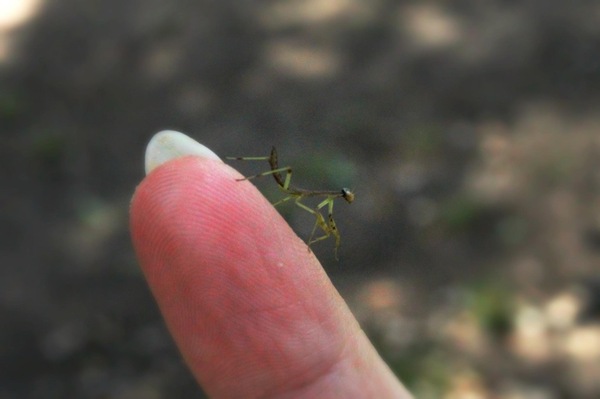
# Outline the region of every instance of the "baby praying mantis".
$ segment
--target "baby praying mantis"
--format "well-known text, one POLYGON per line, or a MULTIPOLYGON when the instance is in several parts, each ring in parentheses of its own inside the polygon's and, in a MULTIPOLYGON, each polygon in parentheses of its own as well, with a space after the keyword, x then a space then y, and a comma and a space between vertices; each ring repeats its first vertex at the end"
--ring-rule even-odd
POLYGON ((345 187, 340 190, 309 190, 291 185, 292 167, 279 167, 276 148, 273 145, 270 156, 256 157, 227 157, 227 159, 250 161, 268 161, 271 169, 265 172, 236 180, 241 181, 248 180, 263 176, 272 175, 280 190, 288 195, 273 204, 275 206, 291 200, 299 207, 315 216, 316 220, 310 236, 307 242, 309 250, 311 245, 319 241, 324 240, 333 235, 335 239, 335 247, 334 251, 336 260, 339 258, 337 253, 340 243, 340 235, 333 217, 333 207, 334 201, 338 198, 343 198, 347 203, 353 203, 355 196, 353 192, 345 187), (303 200, 312 197, 326 197, 314 209, 302 203, 303 200), (324 235, 314 238, 318 226, 323 231, 324 235), (328 215, 326 220, 321 213, 321 209, 327 207, 328 215), (282 172, 286 173, 285 178, 283 177, 282 172))

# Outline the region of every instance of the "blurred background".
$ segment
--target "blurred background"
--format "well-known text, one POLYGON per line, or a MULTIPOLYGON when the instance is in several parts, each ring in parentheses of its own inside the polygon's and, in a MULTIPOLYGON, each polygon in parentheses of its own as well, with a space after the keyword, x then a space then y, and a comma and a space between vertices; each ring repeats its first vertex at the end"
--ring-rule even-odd
MULTIPOLYGON (((204 397, 183 364, 165 328, 135 260, 128 233, 128 202, 142 177, 145 145, 155 132, 167 128, 183 131, 223 156, 263 156, 276 144, 283 164, 294 166, 294 183, 311 188, 355 188, 356 202, 336 205, 335 215, 342 235, 339 263, 334 260, 332 240, 314 246, 329 275, 389 365, 419 398, 469 398, 544 399, 600 397, 600 37, 600 5, 597 1, 510 0, 407 1, 371 0, 196 1, 0 0, 0 353, 0 398, 78 398, 147 399, 204 397)), ((281 210, 301 237, 308 237, 313 221, 306 213, 282 206, 281 210)), ((234 163, 243 174, 260 173, 266 164, 234 163)), ((268 197, 277 196, 272 180, 257 182, 268 197)))

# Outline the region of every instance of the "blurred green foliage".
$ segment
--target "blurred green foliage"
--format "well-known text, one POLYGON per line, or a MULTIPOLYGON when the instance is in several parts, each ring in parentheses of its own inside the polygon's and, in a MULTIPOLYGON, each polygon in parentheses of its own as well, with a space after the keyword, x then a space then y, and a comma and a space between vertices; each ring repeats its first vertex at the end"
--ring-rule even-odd
POLYGON ((467 231, 482 218, 486 210, 486 206, 475 198, 467 195, 458 195, 446 199, 440 206, 440 220, 443 226, 453 231, 467 231))
POLYGON ((10 92, 0 92, 0 120, 7 121, 17 117, 24 109, 24 103, 22 99, 17 94, 10 92))
MULTIPOLYGON (((417 392, 428 397, 440 397, 448 388, 451 376, 453 372, 451 359, 437 346, 431 343, 422 342, 411 347, 400 355, 393 358, 385 358, 388 364, 392 370, 412 391, 417 392)), ((386 353, 382 352, 385 357, 386 353)))
POLYGON ((512 330, 513 324, 513 317, 515 310, 514 293, 500 280, 495 280, 488 279, 475 283, 472 287, 467 290, 466 303, 467 310, 473 314, 478 323, 481 328, 493 337, 500 339, 504 337, 512 330))
POLYGON ((52 132, 44 132, 34 137, 31 146, 31 153, 34 160, 46 167, 56 167, 65 156, 67 149, 67 139, 63 134, 52 132))
POLYGON ((357 174, 357 166, 352 162, 336 151, 329 153, 319 152, 305 157, 299 158, 295 164, 291 165, 294 169, 294 176, 301 176, 298 180, 307 181, 316 186, 307 188, 318 190, 322 189, 327 190, 336 190, 345 187, 352 188, 355 183, 355 178, 357 174))

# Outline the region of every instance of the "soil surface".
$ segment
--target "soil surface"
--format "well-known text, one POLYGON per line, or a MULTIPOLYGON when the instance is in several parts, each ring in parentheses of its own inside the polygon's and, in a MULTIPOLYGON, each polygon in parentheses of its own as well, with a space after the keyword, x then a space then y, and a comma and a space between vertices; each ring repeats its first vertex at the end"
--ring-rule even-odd
MULTIPOLYGON (((595 1, 495 1, 287 0, 278 2, 157 0, 131 1, 22 0, 22 18, 9 19, 10 4, 0 7, 0 172, 0 398, 93 398, 136 399, 204 397, 184 365, 165 328, 135 260, 128 233, 128 202, 143 173, 144 148, 153 133, 168 128, 183 131, 222 155, 264 156, 273 144, 294 170, 294 178, 301 186, 354 187, 357 200, 350 206, 336 205, 336 219, 342 235, 339 263, 334 260, 331 241, 320 242, 315 250, 336 285, 392 368, 420 398, 600 398, 600 45, 600 8, 595 1)), ((283 212, 301 237, 309 235, 312 221, 304 213, 284 208, 283 212)), ((269 197, 273 188, 267 180, 259 185, 269 197)), ((253 167, 235 164, 245 172, 253 167)))

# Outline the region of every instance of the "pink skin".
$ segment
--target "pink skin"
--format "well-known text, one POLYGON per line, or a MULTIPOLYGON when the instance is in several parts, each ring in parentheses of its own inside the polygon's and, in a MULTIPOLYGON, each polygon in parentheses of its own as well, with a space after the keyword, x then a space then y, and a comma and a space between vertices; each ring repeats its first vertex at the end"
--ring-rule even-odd
POLYGON ((238 182, 239 173, 219 161, 193 157, 185 157, 168 162, 152 171, 137 188, 131 204, 131 233, 139 261, 172 335, 192 372, 207 394, 214 398, 407 398, 411 397, 378 355, 324 272, 318 261, 272 206, 249 181, 238 182))

